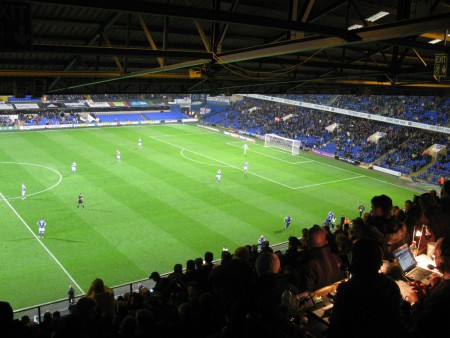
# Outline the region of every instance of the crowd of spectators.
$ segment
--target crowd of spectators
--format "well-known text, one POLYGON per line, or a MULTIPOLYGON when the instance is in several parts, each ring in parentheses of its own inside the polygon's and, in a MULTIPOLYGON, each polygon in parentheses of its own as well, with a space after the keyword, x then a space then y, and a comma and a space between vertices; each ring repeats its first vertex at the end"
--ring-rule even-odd
POLYGON ((47 110, 43 112, 41 111, 31 111, 27 113, 23 113, 19 114, 19 123, 30 126, 36 125, 46 125, 69 124, 77 124, 82 122, 79 113, 61 113, 60 111, 54 110, 51 111, 47 110))
POLYGON ((82 100, 92 100, 98 102, 106 102, 122 100, 166 100, 173 97, 181 98, 187 95, 155 94, 93 94, 87 95, 73 94, 57 95, 51 94, 53 95, 45 95, 45 101, 54 102, 76 102, 82 100))
POLYGON ((0 116, 0 126, 4 127, 8 127, 15 126, 17 121, 9 116, 0 116))
POLYGON ((426 124, 443 126, 449 123, 450 119, 450 98, 446 97, 401 96, 373 95, 364 96, 358 95, 296 95, 291 94, 287 95, 279 95, 282 97, 303 102, 326 105, 333 107, 389 117, 426 124))
POLYGON ((188 260, 184 272, 180 263, 175 264, 173 272, 164 277, 154 270, 149 276, 155 283, 152 289, 140 285, 138 291, 115 296, 114 290, 107 286, 101 278, 96 278, 85 295, 69 305, 70 314, 62 316, 58 313, 45 312, 42 323, 35 323, 25 316, 20 320, 14 320, 11 305, 0 301, 0 332, 3 337, 93 337, 202 337, 206 338, 251 337, 306 337, 307 323, 296 295, 313 292, 330 284, 343 280, 351 274, 349 281, 341 283, 337 290, 334 309, 331 315, 329 337, 430 337, 437 338, 450 336, 450 326, 445 319, 450 317, 450 222, 450 182, 445 182, 439 198, 435 190, 406 201, 404 208, 392 205, 392 200, 386 195, 374 196, 371 201, 371 212, 355 219, 351 224, 343 214, 339 223, 324 223, 303 229, 301 236, 289 236, 287 252, 273 251, 267 240, 261 245, 247 245, 237 248, 232 255, 225 247, 219 264, 215 263, 211 252, 205 252, 204 256, 188 260), (379 270, 383 260, 392 260, 394 250, 404 244, 410 244, 421 225, 427 226, 427 233, 419 250, 423 251, 427 241, 437 241, 436 263, 444 278, 434 279, 425 293, 419 288, 411 290, 408 297, 402 297, 398 285, 379 270), (373 305, 370 309, 362 310, 366 301, 373 305))
MULTIPOLYGON (((437 156, 437 160, 433 165, 428 168, 427 172, 421 175, 421 178, 427 180, 437 183, 441 178, 446 177, 450 177, 450 153, 445 154, 441 154, 437 156)), ((447 142, 447 149, 449 148, 449 144, 447 142)))
MULTIPOLYGON (((425 151, 434 144, 449 145, 448 141, 442 134, 424 131, 377 121, 313 110, 305 110, 304 108, 250 98, 245 98, 220 112, 213 112, 211 117, 205 119, 231 128, 243 130, 260 135, 272 133, 288 138, 300 140, 304 146, 369 164, 375 163, 380 166, 407 174, 415 173, 432 162, 432 157, 425 151), (385 136, 373 140, 369 138, 377 132, 385 136), (335 123, 335 128, 326 130, 335 123)), ((376 96, 372 97, 316 95, 312 96, 304 95, 288 95, 287 98, 306 101, 314 99, 313 103, 330 104, 347 108, 365 110, 373 114, 381 114, 387 101, 386 97, 376 96)), ((401 97, 394 100, 404 104, 419 106, 427 110, 432 106, 443 108, 446 101, 438 97, 428 104, 419 104, 424 98, 409 99, 401 97)), ((389 102, 391 108, 394 103, 389 102)))
MULTIPOLYGON (((322 104, 327 104, 333 107, 346 109, 400 119, 426 124, 444 126, 450 121, 450 99, 445 97, 400 96, 370 95, 369 96, 349 95, 338 95, 331 99, 326 103, 324 99, 322 104)), ((305 102, 308 102, 305 98, 305 102)))
POLYGON ((406 169, 409 172, 415 172, 428 164, 432 161, 432 156, 426 151, 429 147, 435 144, 448 145, 446 137, 440 134, 427 133, 419 130, 406 132, 407 137, 404 142, 393 148, 391 150, 383 160, 381 165, 391 169, 400 168, 406 169))

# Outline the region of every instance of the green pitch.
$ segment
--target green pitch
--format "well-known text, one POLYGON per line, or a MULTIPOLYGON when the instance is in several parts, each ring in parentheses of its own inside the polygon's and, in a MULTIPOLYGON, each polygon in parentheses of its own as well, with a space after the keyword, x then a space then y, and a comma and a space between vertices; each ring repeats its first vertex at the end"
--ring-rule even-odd
POLYGON ((264 148, 262 143, 250 144, 246 157, 243 152, 243 141, 190 125, 132 127, 25 132, 0 134, 0 194, 1 254, 0 300, 8 301, 17 309, 66 297, 68 286, 74 284, 77 295, 86 290, 94 278, 99 277, 111 286, 145 278, 153 271, 170 272, 176 263, 203 256, 205 251, 212 251, 217 259, 224 245, 233 250, 239 245, 256 243, 261 233, 273 244, 286 241, 292 235, 299 236, 302 228, 322 223, 331 209, 339 219, 342 214, 353 219, 358 215, 357 208, 363 202, 369 210, 371 197, 385 193, 402 208, 405 200, 413 198, 413 192, 405 186, 405 181, 311 154, 292 155, 276 149, 264 148), (41 241, 36 237, 38 230, 37 221, 44 217, 47 223, 45 236, 41 241), (77 208, 77 195, 83 193, 86 209, 77 208), (291 227, 285 232, 283 220, 289 214, 293 220, 291 227), (27 199, 21 199, 21 183, 27 185, 27 199), (223 171, 220 183, 214 178, 219 167, 223 171), (249 162, 248 174, 243 173, 243 161, 249 162), (72 175, 71 164, 75 160, 78 172, 72 175), (118 148, 122 154, 121 163, 115 159, 118 148), (137 139, 142 138, 143 147, 138 150, 137 139))

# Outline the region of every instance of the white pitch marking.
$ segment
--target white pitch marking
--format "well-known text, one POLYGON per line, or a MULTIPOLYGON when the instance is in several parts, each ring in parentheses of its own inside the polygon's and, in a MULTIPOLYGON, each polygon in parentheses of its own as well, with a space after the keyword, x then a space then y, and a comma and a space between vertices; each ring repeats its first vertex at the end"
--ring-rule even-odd
POLYGON ((319 186, 328 184, 341 182, 344 181, 356 179, 361 178, 366 178, 366 176, 362 175, 359 176, 351 177, 343 179, 336 180, 319 183, 308 185, 297 187, 293 189, 302 189, 306 188, 319 186))
MULTIPOLYGON (((54 188, 60 184, 62 180, 62 176, 60 172, 55 169, 41 165, 37 164, 30 163, 10 162, 0 162, 0 164, 11 164, 26 165, 40 167, 47 169, 54 172, 59 176, 59 180, 55 184, 48 188, 34 193, 28 194, 27 193, 27 197, 32 196, 43 193, 54 188)), ((9 200, 18 199, 22 197, 20 196, 16 196, 18 197, 13 197, 7 199, 9 200)))
MULTIPOLYGON (((169 145, 177 148, 182 150, 191 152, 195 154, 217 162, 227 166, 233 168, 240 170, 242 170, 238 167, 230 164, 210 157, 194 151, 190 150, 169 142, 157 139, 156 137, 148 136, 151 138, 159 142, 165 143, 169 145)), ((285 184, 275 181, 263 176, 250 172, 247 173, 256 176, 260 178, 285 187, 291 189, 295 189, 295 188, 285 184)))
MULTIPOLYGON (((289 161, 273 156, 263 153, 250 149, 248 151, 255 153, 283 162, 290 164, 296 164, 309 163, 314 161, 312 160, 310 160, 308 159, 304 161, 299 161, 295 162, 289 161)), ((240 146, 235 146, 237 145, 232 144, 232 142, 227 142, 226 144, 234 147, 241 148, 240 146)))
POLYGON ((17 212, 8 201, 0 191, 0 196, 19 219, 26 227, 30 232, 32 234, 45 250, 53 259, 57 264, 64 272, 78 289, 84 294, 83 290, 69 273, 58 260, 42 242, 42 240, 33 232, 29 226, 17 212))
MULTIPOLYGON (((193 159, 185 155, 184 156, 184 151, 187 149, 182 148, 180 152, 181 156, 191 161, 201 164, 206 165, 213 166, 217 167, 217 164, 207 163, 209 162, 204 162, 196 160, 193 159)), ((187 151, 189 151, 188 149, 187 151)))

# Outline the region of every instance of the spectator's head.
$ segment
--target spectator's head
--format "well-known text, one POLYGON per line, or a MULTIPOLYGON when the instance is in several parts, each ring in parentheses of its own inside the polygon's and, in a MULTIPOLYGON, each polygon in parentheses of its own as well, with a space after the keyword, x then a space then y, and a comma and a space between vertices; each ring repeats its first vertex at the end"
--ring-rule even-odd
POLYGON ((299 245, 300 247, 300 242, 298 238, 294 236, 290 236, 288 240, 288 244, 289 248, 296 249, 299 245))
POLYGON ((435 238, 446 237, 450 236, 450 220, 448 216, 448 213, 443 210, 443 208, 436 206, 428 208, 426 212, 422 214, 421 220, 423 224, 427 225, 431 230, 435 236, 435 238))
POLYGON ((188 260, 186 263, 186 269, 187 271, 191 271, 195 270, 195 262, 192 260, 188 260))
POLYGON ((382 248, 378 242, 371 239, 364 238, 359 240, 354 244, 352 249, 351 272, 355 274, 358 273, 378 273, 379 270, 382 264, 383 254, 382 248))
POLYGON ((141 336, 148 336, 152 334, 154 329, 156 325, 156 321, 154 316, 152 312, 150 310, 146 309, 139 309, 137 310, 136 311, 135 317, 136 325, 136 330, 135 332, 139 334, 141 336))
POLYGON ((118 332, 119 336, 128 337, 133 337, 137 326, 136 321, 134 317, 130 315, 127 315, 122 321, 120 324, 118 332))
POLYGON ((250 257, 250 252, 248 248, 249 247, 244 246, 242 247, 238 247, 235 251, 233 256, 233 260, 234 259, 240 260, 246 263, 249 263, 250 257))
POLYGON ((96 308, 97 308, 95 300, 91 298, 87 297, 81 297, 76 304, 76 310, 79 315, 84 318, 95 318, 97 314, 96 308))
POLYGON ((154 273, 153 271, 149 277, 149 279, 151 279, 156 282, 159 282, 157 281, 161 280, 161 276, 160 275, 158 272, 154 271, 154 273))
POLYGON ((197 257, 194 261, 196 269, 200 269, 203 264, 203 260, 200 256, 198 259, 197 257))
MULTIPOLYGON (((24 325, 28 325, 30 322, 30 317, 27 315, 25 315, 21 317, 21 321, 24 325)), ((1 317, 1 313, 0 315, 1 317)), ((1 318, 0 320, 1 322, 1 318)))
POLYGON ((204 259, 207 264, 211 264, 213 260, 213 256, 214 257, 212 252, 205 252, 204 257, 204 259))
POLYGON ((94 294, 100 294, 104 292, 105 290, 105 286, 103 281, 101 278, 97 278, 92 282, 92 286, 94 294))
POLYGON ((394 213, 393 214, 394 218, 398 221, 403 222, 405 220, 406 214, 402 209, 396 209, 394 213))
POLYGON ((324 246, 328 244, 328 242, 326 236, 326 232, 319 226, 316 226, 316 225, 309 229, 308 234, 307 240, 308 246, 310 249, 323 247, 324 246))
POLYGON ((435 197, 430 193, 425 193, 419 196, 419 205, 422 211, 425 212, 431 207, 437 205, 437 201, 435 197))
POLYGON ((272 273, 276 273, 280 272, 281 267, 279 258, 276 254, 268 252, 262 252, 258 257, 256 260, 255 264, 255 268, 258 275, 259 276, 272 273))
POLYGON ((450 180, 446 180, 441 190, 441 197, 445 197, 450 198, 450 180))
POLYGON ((371 212, 373 216, 377 216, 385 218, 387 218, 391 217, 392 208, 393 206, 392 199, 389 197, 385 195, 381 195, 379 196, 374 196, 371 201, 372 208, 371 212))
POLYGON ((412 208, 413 204, 414 203, 410 200, 406 200, 405 203, 405 212, 406 212, 410 209, 412 208))
POLYGON ((302 231, 302 236, 306 238, 308 233, 308 229, 307 228, 303 228, 302 231))
POLYGON ((450 239, 447 237, 443 237, 438 239, 435 251, 436 264, 439 270, 443 273, 445 277, 450 274, 450 239))
POLYGON ((228 251, 222 251, 221 258, 221 263, 222 265, 228 263, 232 258, 232 256, 230 252, 228 251))
POLYGON ((44 312, 43 321, 44 322, 51 322, 52 320, 52 313, 47 310, 47 311, 44 312))
POLYGON ((174 272, 177 273, 182 273, 182 264, 178 264, 180 263, 174 265, 174 272))
POLYGON ((430 190, 430 193, 433 197, 434 198, 437 200, 438 195, 437 197, 437 191, 435 189, 431 189, 433 190, 430 190))
POLYGON ((13 316, 14 318, 13 311, 13 310, 11 306, 8 302, 0 301, 0 323, 2 324, 7 323, 13 321, 13 316))

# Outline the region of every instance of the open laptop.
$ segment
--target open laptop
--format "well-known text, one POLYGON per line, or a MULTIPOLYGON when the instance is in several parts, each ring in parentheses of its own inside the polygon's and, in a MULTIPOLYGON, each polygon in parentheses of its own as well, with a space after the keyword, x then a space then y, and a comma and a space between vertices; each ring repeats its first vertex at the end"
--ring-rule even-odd
POLYGON ((430 277, 433 273, 433 271, 423 268, 419 267, 417 262, 413 254, 406 244, 395 250, 393 254, 399 263, 399 264, 403 272, 404 276, 408 278, 417 281, 421 281, 430 277))

